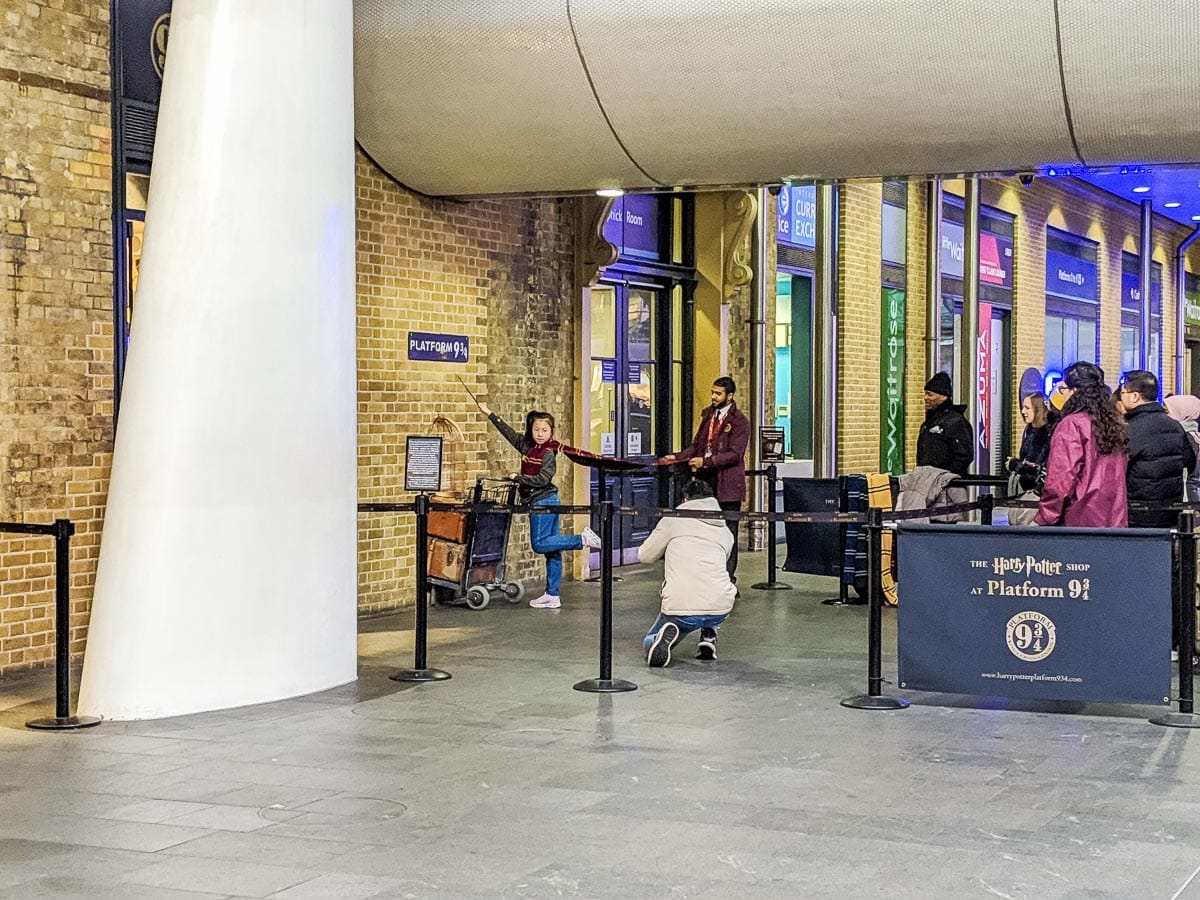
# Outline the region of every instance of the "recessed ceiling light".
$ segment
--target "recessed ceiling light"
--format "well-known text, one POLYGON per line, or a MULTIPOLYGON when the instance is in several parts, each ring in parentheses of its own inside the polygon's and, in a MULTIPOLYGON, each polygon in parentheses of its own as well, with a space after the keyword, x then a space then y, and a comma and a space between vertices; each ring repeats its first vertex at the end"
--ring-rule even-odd
POLYGON ((1132 189, 1134 193, 1146 193, 1150 191, 1150 187, 1146 186, 1137 186, 1132 189))
POLYGON ((1164 207, 1170 209, 1174 209, 1180 207, 1181 203, 1177 201, 1170 201, 1164 203, 1164 207))
POLYGON ((596 190, 595 195, 606 198, 612 198, 621 197, 625 193, 623 189, 615 188, 605 188, 596 190))

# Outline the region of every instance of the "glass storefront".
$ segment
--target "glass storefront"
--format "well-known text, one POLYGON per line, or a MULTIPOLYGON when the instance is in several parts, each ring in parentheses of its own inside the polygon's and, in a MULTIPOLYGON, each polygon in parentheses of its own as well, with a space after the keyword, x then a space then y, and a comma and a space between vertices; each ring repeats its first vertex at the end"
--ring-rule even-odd
MULTIPOLYGON (((588 447, 597 454, 648 463, 654 458, 680 448, 691 437, 685 400, 690 392, 691 330, 688 323, 694 270, 690 268, 689 225, 690 207, 682 197, 659 195, 627 195, 615 200, 602 233, 618 249, 618 260, 604 270, 590 294, 590 341, 587 375, 590 413, 588 447)), ((606 495, 619 505, 653 507, 669 503, 652 475, 606 479, 606 495)), ((636 549, 654 524, 648 518, 622 518, 616 528, 614 562, 621 564, 636 560, 636 549)), ((592 469, 592 496, 599 496, 599 475, 592 469)))
POLYGON ((1015 219, 1000 210, 985 206, 980 208, 978 256, 979 278, 979 331, 975 337, 978 346, 979 380, 977 385, 966 385, 957 367, 962 330, 965 224, 965 209, 962 199, 946 194, 943 204, 942 236, 939 257, 942 295, 938 351, 939 369, 951 375, 956 398, 975 397, 977 419, 980 425, 977 475, 1000 472, 1010 442, 1011 422, 1011 319, 1014 300, 1013 290, 1015 219))

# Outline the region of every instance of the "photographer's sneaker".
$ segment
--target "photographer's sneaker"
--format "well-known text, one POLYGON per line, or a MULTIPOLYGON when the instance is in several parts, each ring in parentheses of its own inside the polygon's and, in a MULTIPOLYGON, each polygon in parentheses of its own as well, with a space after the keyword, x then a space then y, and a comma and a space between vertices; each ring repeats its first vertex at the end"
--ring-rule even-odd
POLYGON ((553 609, 557 609, 561 607, 560 596, 544 594, 530 601, 529 605, 534 608, 553 609))
POLYGON ((678 626, 672 622, 668 622, 660 628, 649 649, 647 656, 647 662, 650 667, 665 667, 670 661, 672 644, 679 638, 680 632, 678 626))
POLYGON ((711 661, 716 660, 717 656, 716 651, 716 634, 715 630, 705 628, 701 630, 701 635, 698 643, 696 659, 700 660, 711 661))
POLYGON ((584 546, 597 549, 602 547, 602 542, 599 536, 589 527, 585 527, 579 535, 584 546))

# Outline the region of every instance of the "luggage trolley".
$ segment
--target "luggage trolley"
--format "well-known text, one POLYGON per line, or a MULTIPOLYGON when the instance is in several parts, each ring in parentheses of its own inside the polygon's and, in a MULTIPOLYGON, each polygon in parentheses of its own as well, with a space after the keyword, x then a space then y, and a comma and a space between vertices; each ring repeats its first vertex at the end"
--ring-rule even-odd
POLYGON ((506 581, 506 554, 517 488, 510 479, 477 478, 472 494, 473 508, 460 510, 433 510, 429 514, 428 578, 431 602, 446 604, 464 603, 473 610, 483 610, 489 603, 493 592, 500 592, 509 603, 516 604, 522 599, 523 587, 518 582, 506 581))

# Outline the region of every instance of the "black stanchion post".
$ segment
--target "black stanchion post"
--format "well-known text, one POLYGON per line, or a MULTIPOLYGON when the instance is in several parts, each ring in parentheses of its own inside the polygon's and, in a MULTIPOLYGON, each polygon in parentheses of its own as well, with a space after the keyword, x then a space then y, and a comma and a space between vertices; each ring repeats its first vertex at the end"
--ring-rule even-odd
POLYGON ((906 708, 910 704, 907 699, 882 696, 882 679, 881 654, 882 632, 882 579, 881 550, 883 525, 881 508, 870 508, 867 512, 868 520, 866 525, 868 562, 867 569, 867 588, 869 608, 868 669, 868 694, 854 696, 841 701, 841 705, 851 708, 873 710, 893 710, 906 708))
POLYGON ((600 506, 601 544, 601 617, 600 640, 600 678, 577 682, 573 687, 576 691, 598 693, 612 693, 634 691, 638 686, 633 682, 612 678, 612 593, 613 575, 612 556, 614 513, 611 501, 605 500, 600 506))
MULTIPOLYGON (((776 580, 777 562, 776 523, 772 517, 767 522, 766 531, 768 577, 767 581, 751 585, 752 589, 759 590, 791 590, 791 586, 787 584, 776 580)), ((767 507, 769 514, 773 515, 777 512, 776 499, 777 467, 774 463, 766 468, 766 473, 768 500, 767 507)))
POLYGON ((55 654, 56 670, 55 701, 55 716, 30 720, 26 723, 29 728, 37 730, 72 730, 95 726, 101 721, 98 717, 84 716, 71 716, 70 711, 70 539, 75 530, 72 521, 65 519, 57 519, 54 524, 55 550, 55 630, 56 641, 55 654))
POLYGON ((991 493, 980 496, 981 525, 992 525, 994 512, 995 498, 991 493))
MULTIPOLYGON (((607 470, 601 466, 596 468, 598 478, 597 489, 597 501, 599 509, 603 510, 605 504, 609 502, 607 498, 607 470)), ((611 541, 607 544, 608 550, 602 547, 600 551, 602 559, 601 568, 601 575, 588 577, 585 581, 592 583, 605 581, 603 557, 606 552, 611 554, 611 541)), ((610 573, 610 582, 619 582, 623 579, 619 575, 611 574, 611 558, 608 569, 610 573)))
POLYGON ((1196 550, 1195 513, 1189 509, 1183 509, 1180 514, 1175 550, 1177 560, 1178 576, 1172 604, 1180 615, 1178 672, 1179 676, 1179 709, 1177 713, 1169 713, 1149 719, 1152 723, 1169 727, 1200 728, 1200 718, 1194 714, 1193 657, 1196 633, 1196 617, 1195 600, 1197 555, 1196 550))
POLYGON ((389 676, 391 680, 402 682, 430 682, 451 679, 450 673, 427 666, 428 596, 428 530, 429 496, 420 493, 415 499, 416 517, 415 577, 416 581, 416 616, 414 638, 414 668, 400 670, 389 676))

